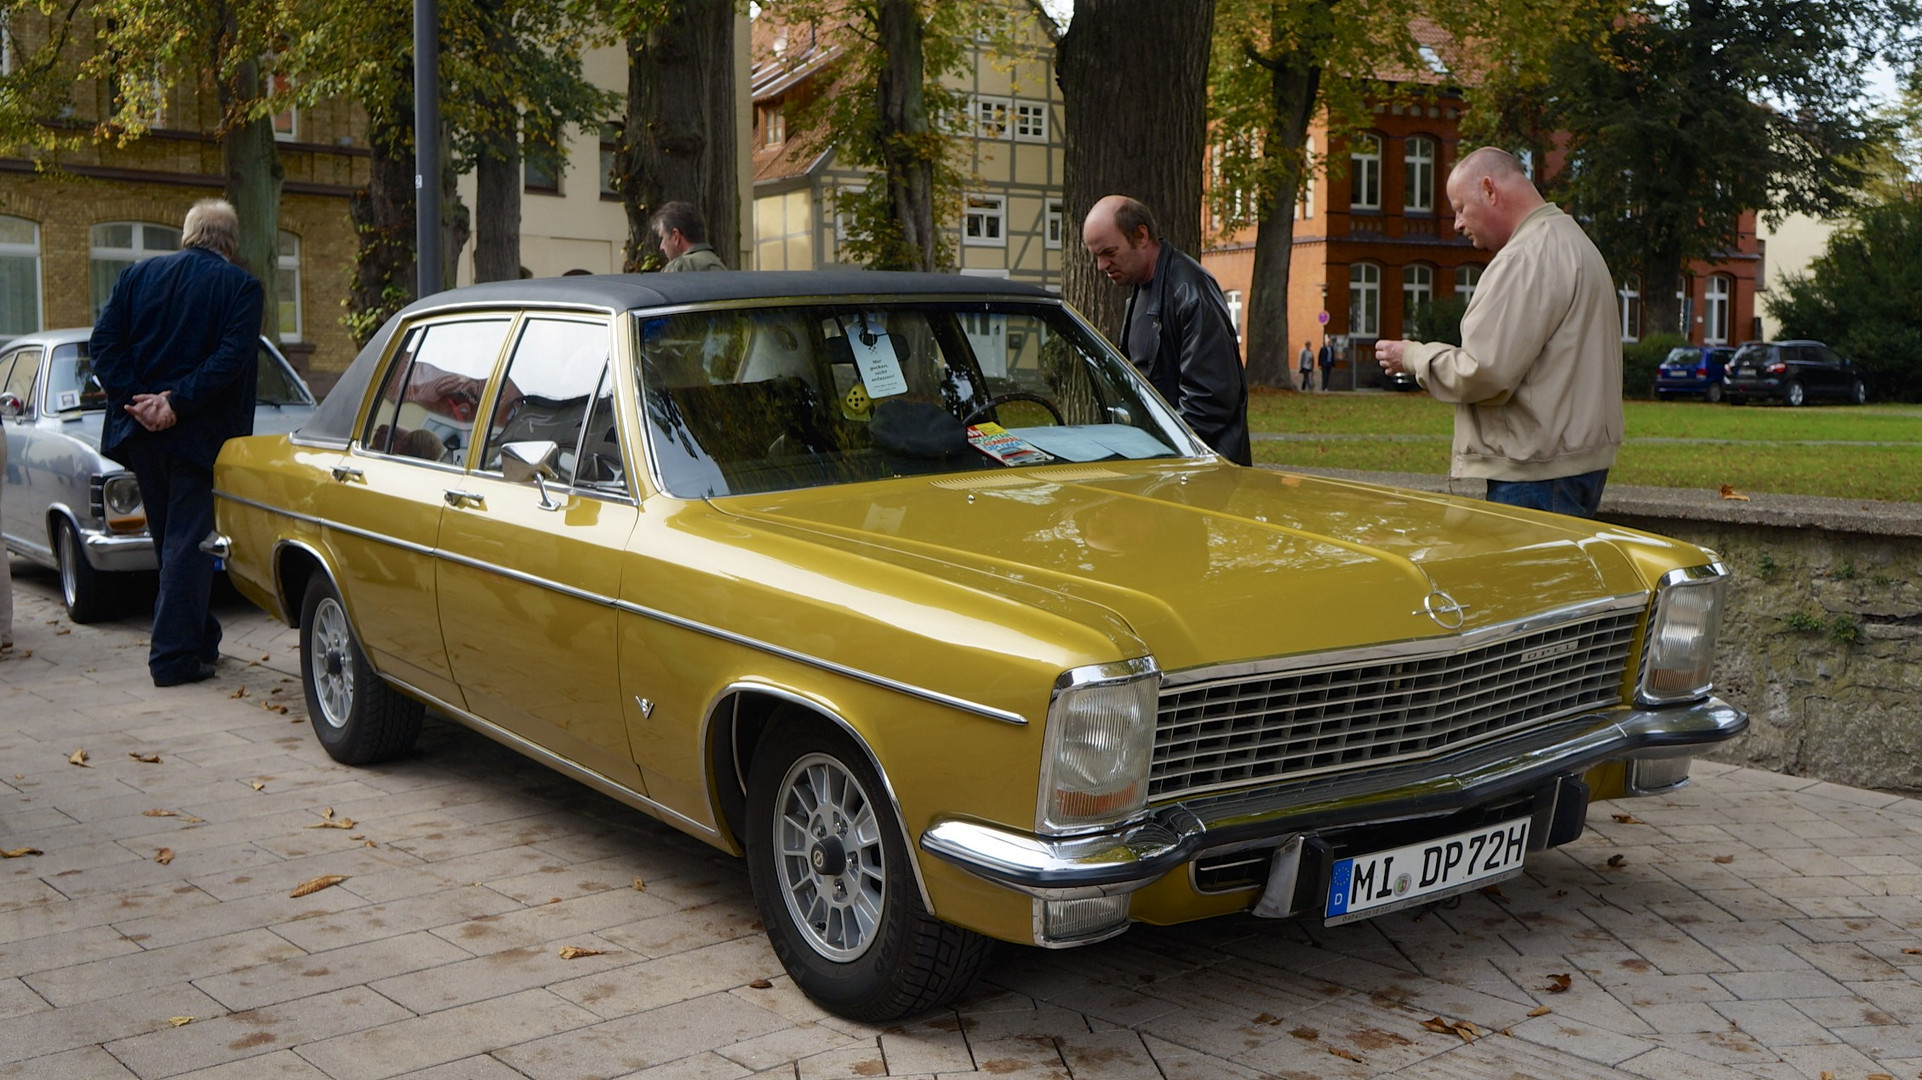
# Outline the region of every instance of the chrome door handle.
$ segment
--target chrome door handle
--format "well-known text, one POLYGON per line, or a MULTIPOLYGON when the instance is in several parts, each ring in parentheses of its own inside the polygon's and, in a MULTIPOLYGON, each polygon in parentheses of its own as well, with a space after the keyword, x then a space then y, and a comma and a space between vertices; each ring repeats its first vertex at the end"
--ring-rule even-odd
POLYGON ((364 480, 364 470, 343 465, 335 465, 330 469, 333 479, 343 482, 350 480, 364 480))
POLYGON ((452 489, 447 489, 444 493, 444 499, 449 506, 456 507, 469 506, 477 508, 484 507, 484 498, 480 494, 452 489))

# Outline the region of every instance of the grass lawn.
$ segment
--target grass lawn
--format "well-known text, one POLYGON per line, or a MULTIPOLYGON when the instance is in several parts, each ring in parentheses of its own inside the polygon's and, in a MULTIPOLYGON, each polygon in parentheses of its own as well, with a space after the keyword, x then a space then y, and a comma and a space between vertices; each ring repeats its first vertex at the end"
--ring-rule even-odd
MULTIPOLYGON (((1625 402, 1627 440, 1610 475, 1610 483, 1718 489, 1725 484, 1747 493, 1768 492, 1893 501, 1922 501, 1922 405, 1816 406, 1802 407, 1709 405, 1691 401, 1659 402, 1625 402)), ((1315 394, 1256 389, 1249 404, 1252 431, 1288 435, 1288 439, 1257 439, 1253 449, 1257 462, 1318 467, 1445 474, 1449 464, 1453 409, 1420 393, 1345 393, 1315 394)))

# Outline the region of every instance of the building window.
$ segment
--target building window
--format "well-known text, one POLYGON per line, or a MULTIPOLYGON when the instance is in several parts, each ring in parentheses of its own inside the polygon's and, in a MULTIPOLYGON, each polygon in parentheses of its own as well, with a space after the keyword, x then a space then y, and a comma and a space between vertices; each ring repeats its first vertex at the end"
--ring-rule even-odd
POLYGON ((524 136, 522 142, 524 188, 527 193, 561 195, 562 151, 559 147, 538 142, 524 136))
POLYGON ((778 104, 760 108, 761 144, 765 147, 778 147, 786 141, 784 108, 778 104))
POLYGON ((166 225, 124 222, 95 224, 90 232, 90 275, 93 321, 98 322, 100 314, 111 295, 114 284, 124 268, 144 259, 180 250, 180 230, 166 225))
POLYGON ((1064 232, 1064 201, 1057 199, 1049 199, 1045 205, 1044 240, 1045 247, 1051 249, 1059 249, 1063 246, 1064 232))
POLYGON ((1310 136, 1304 140, 1303 151, 1303 167, 1301 195, 1297 210, 1297 217, 1304 220, 1313 218, 1314 186, 1314 165, 1313 140, 1310 136))
POLYGON ((1357 263, 1351 266, 1349 282, 1350 288, 1349 331, 1352 336, 1363 338, 1376 338, 1379 334, 1379 300, 1381 271, 1379 266, 1371 263, 1357 263))
POLYGON ((619 166, 619 143, 623 128, 619 123, 609 122, 600 125, 599 142, 600 164, 600 195, 607 199, 618 199, 620 194, 617 182, 619 166))
POLYGON ((1046 141, 1048 137, 1048 107, 1046 103, 1028 102, 1016 102, 1015 107, 1015 138, 1027 141, 1046 141))
POLYGON ((277 236, 278 250, 275 279, 278 304, 279 337, 282 343, 302 341, 300 262, 300 241, 298 235, 281 229, 277 236))
POLYGON ((1465 303, 1471 301, 1485 267, 1475 264, 1467 264, 1454 269, 1454 287, 1456 295, 1465 303))
POLYGON ((997 196, 970 195, 966 197, 963 240, 964 244, 972 246, 993 246, 1004 247, 1006 243, 1005 222, 1005 200, 997 196))
POLYGON ((1727 344, 1729 337, 1730 315, 1730 301, 1733 289, 1731 279, 1724 275, 1712 275, 1707 279, 1705 295, 1705 344, 1727 344))
POLYGON ((11 8, 0 12, 0 76, 11 75, 14 71, 14 59, 15 45, 11 27, 11 8))
POLYGON ((1236 332, 1238 340, 1245 344, 1245 335, 1243 323, 1243 293, 1239 290, 1229 290, 1224 293, 1224 298, 1230 314, 1232 325, 1236 332))
POLYGON ((975 97, 972 102, 973 134, 976 138, 990 139, 1003 139, 1008 138, 1011 103, 1007 98, 975 97))
POLYGON ((40 271, 39 228, 35 221, 0 215, 0 339, 9 339, 19 335, 38 331, 42 324, 40 271))
MULTIPOLYGON (((274 114, 272 118, 272 128, 276 141, 293 141, 299 138, 299 109, 290 103, 287 108, 274 114)), ((275 73, 270 76, 271 93, 275 97, 291 97, 291 82, 284 74, 275 73)))
POLYGON ((1692 294, 1692 283, 1686 274, 1678 276, 1676 290, 1676 297, 1679 314, 1678 331, 1685 338, 1692 338, 1694 322, 1694 300, 1692 294))
POLYGON ((1630 275, 1623 282, 1618 292, 1621 315, 1621 335, 1624 342, 1638 342, 1640 337, 1641 320, 1640 275, 1630 275))
POLYGON ((755 200, 756 267, 765 270, 797 270, 814 269, 811 203, 810 192, 805 188, 755 200))
POLYGON ((1427 265, 1414 264, 1404 267, 1402 294, 1403 316, 1403 337, 1414 338, 1419 332, 1419 317, 1421 308, 1431 302, 1433 297, 1433 269, 1427 265))
POLYGON ((1381 139, 1370 133, 1356 136, 1351 153, 1350 176, 1350 206, 1355 209, 1379 209, 1381 177, 1381 139))
POLYGON ((1434 208, 1434 189, 1436 150, 1434 141, 1424 136, 1413 136, 1404 142, 1404 210, 1416 212, 1432 212, 1434 208))

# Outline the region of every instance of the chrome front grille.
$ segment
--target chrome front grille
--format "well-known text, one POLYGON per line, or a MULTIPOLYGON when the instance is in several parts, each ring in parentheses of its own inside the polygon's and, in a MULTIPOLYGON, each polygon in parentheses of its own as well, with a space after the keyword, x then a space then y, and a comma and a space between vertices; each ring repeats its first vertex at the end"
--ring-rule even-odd
POLYGON ((1637 601, 1551 620, 1534 620, 1442 642, 1421 642, 1402 647, 1305 658, 1253 670, 1243 667, 1171 675, 1160 696, 1150 783, 1151 801, 1326 773, 1350 771, 1439 754, 1621 701, 1631 650, 1644 605, 1637 601))

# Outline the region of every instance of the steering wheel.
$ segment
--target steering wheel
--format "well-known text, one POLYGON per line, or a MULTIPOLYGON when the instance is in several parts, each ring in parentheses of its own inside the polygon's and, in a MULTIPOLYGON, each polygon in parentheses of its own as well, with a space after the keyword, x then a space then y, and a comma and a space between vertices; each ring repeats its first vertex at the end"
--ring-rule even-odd
POLYGON ((1066 426, 1064 417, 1057 405, 1048 398, 1031 392, 1014 391, 991 397, 985 402, 969 412, 962 420, 963 425, 971 425, 988 413, 1003 404, 1020 401, 1038 404, 1049 413, 1057 426, 1066 426))

